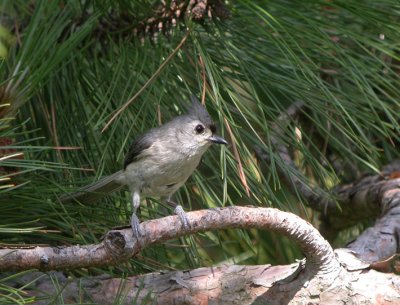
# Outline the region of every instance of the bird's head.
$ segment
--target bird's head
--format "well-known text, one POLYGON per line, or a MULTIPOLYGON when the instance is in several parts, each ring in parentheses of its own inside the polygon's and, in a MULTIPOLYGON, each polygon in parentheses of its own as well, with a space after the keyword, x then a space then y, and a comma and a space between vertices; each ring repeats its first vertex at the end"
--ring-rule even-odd
POLYGON ((180 122, 181 122, 177 136, 180 144, 185 151, 191 151, 191 154, 202 154, 213 144, 222 144, 227 145, 228 143, 225 139, 215 134, 217 129, 209 114, 203 105, 198 100, 196 97, 192 97, 192 103, 188 111, 188 113, 180 117, 180 122))

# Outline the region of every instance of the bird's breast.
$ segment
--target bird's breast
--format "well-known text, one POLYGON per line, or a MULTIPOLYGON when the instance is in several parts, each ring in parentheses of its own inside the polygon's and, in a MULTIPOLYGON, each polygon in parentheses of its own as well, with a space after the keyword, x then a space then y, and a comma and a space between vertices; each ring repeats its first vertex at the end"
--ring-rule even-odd
POLYGON ((197 167, 201 159, 201 155, 197 156, 193 156, 181 155, 177 153, 164 154, 160 153, 155 155, 149 155, 128 165, 125 170, 125 183, 130 187, 131 191, 139 191, 142 195, 147 196, 163 197, 172 195, 175 192, 183 185, 197 167))

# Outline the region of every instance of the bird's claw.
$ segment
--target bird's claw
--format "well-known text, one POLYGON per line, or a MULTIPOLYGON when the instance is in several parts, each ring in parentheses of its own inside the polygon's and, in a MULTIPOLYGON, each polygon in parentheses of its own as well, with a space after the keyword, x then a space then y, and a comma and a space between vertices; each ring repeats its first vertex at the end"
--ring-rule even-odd
POLYGON ((184 227, 185 230, 189 230, 191 226, 190 225, 187 216, 182 207, 183 206, 177 205, 175 208, 174 213, 179 217, 183 227, 184 227))
POLYGON ((138 217, 133 212, 131 219, 131 226, 133 234, 134 237, 138 238, 144 236, 144 232, 142 230, 140 226, 140 223, 138 217))

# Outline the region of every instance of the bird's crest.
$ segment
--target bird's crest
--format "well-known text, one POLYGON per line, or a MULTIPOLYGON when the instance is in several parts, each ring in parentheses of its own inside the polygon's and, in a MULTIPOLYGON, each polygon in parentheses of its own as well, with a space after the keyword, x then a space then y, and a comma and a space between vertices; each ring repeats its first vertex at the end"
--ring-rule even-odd
POLYGON ((188 114, 196 118, 211 129, 212 131, 213 127, 215 130, 215 125, 211 117, 207 111, 206 109, 195 96, 191 96, 191 102, 192 102, 190 107, 188 110, 188 114))

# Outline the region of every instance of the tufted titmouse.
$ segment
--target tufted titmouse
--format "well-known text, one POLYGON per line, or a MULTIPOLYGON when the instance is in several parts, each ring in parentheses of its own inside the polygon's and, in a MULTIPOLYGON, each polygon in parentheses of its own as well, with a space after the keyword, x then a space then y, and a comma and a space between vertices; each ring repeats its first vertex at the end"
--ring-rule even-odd
POLYGON ((148 197, 160 197, 175 206, 175 212, 179 217, 184 227, 190 227, 186 215, 181 206, 174 204, 171 200, 171 196, 183 185, 199 164, 202 156, 212 144, 228 144, 226 140, 216 135, 216 127, 207 111, 197 98, 192 97, 192 104, 187 113, 176 117, 172 120, 156 128, 151 129, 136 139, 131 146, 124 160, 123 169, 94 183, 83 188, 75 193, 64 195, 59 199, 63 202, 75 200, 83 202, 94 202, 125 185, 129 187, 132 195, 133 213, 131 219, 131 227, 136 238, 142 235, 140 230, 139 221, 136 212, 140 204, 141 196, 148 197))

